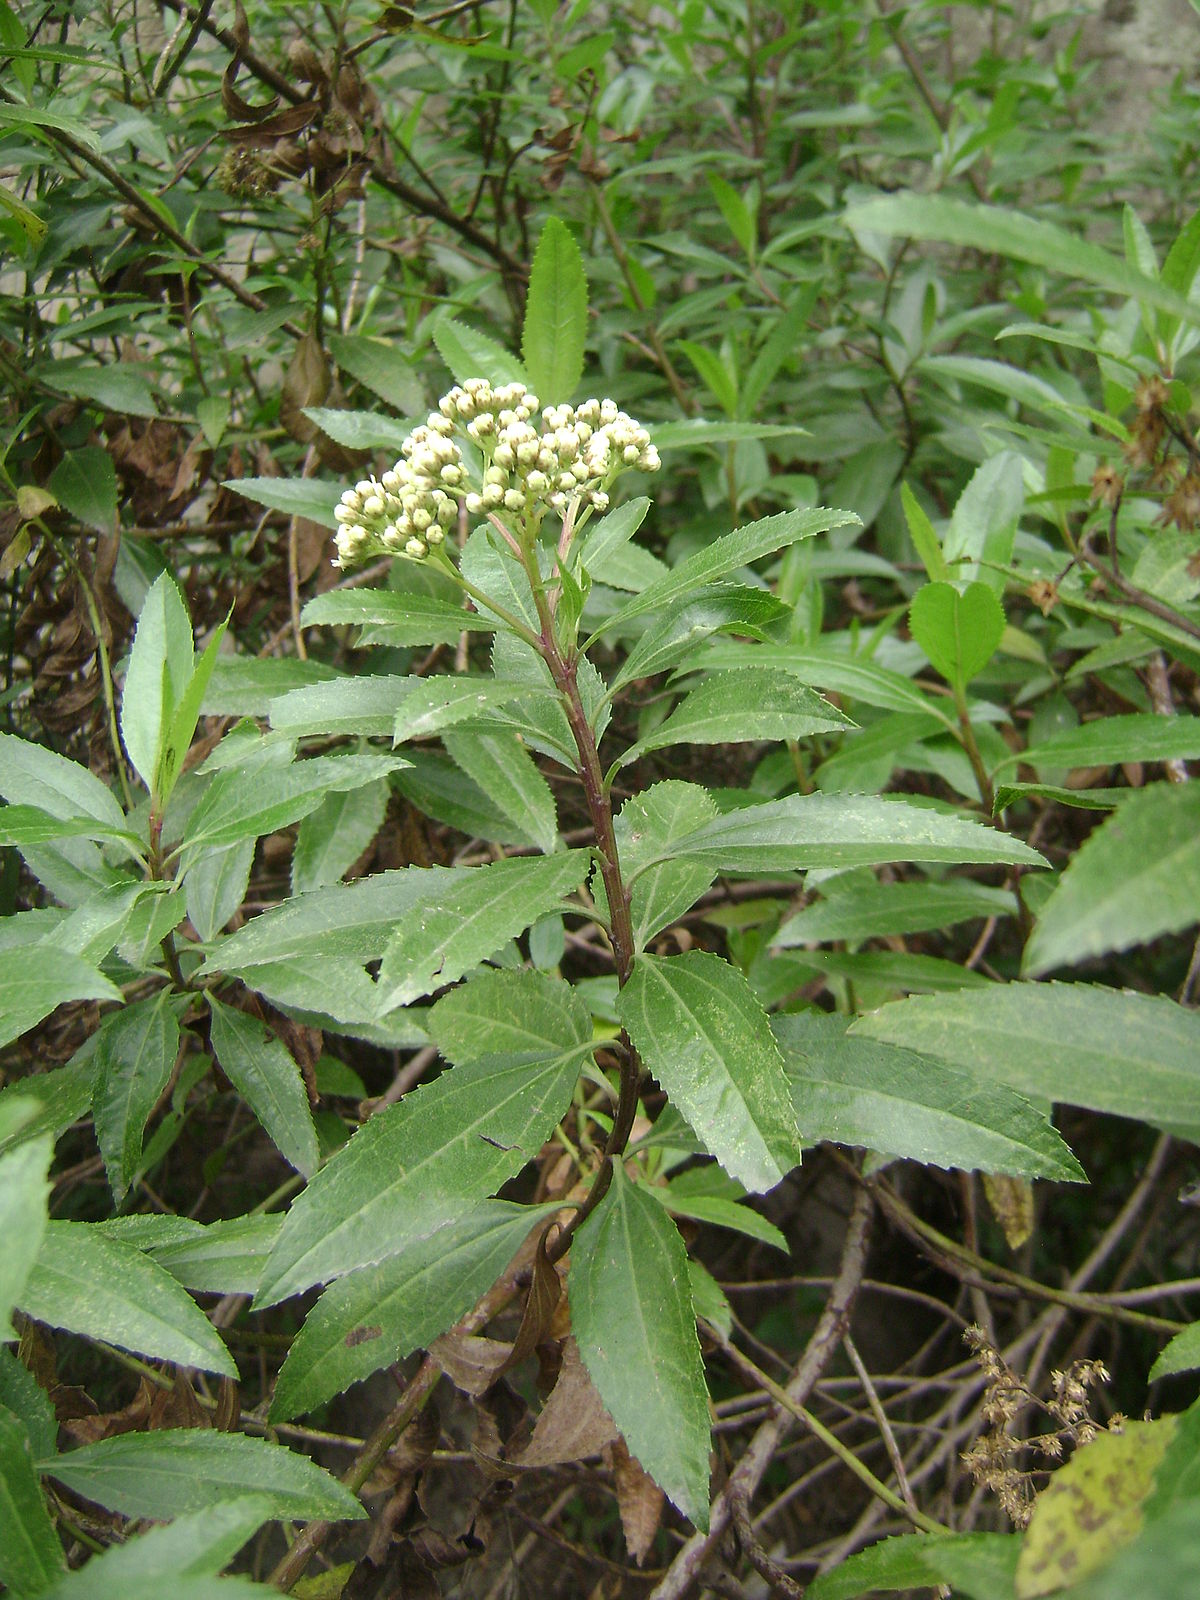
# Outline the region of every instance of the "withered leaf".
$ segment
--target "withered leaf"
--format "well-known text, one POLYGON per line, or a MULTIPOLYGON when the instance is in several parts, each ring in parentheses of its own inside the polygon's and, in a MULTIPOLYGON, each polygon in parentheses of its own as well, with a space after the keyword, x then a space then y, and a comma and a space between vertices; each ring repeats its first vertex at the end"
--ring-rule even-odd
POLYGON ((607 1451, 614 1476, 620 1516, 627 1547, 638 1566, 643 1565, 652 1545, 661 1520, 664 1501, 663 1493, 628 1450, 623 1439, 618 1439, 607 1451))
POLYGON ((568 1337, 564 1343, 559 1378, 537 1420, 529 1445, 514 1458, 514 1464, 524 1467, 541 1467, 575 1461, 598 1453, 607 1445, 619 1439, 619 1434, 584 1367, 574 1337, 568 1337))
POLYGON ((531 1281, 519 1329, 510 1354, 499 1373, 507 1372, 525 1360, 543 1340, 547 1338, 562 1292, 561 1279, 546 1250, 546 1241, 551 1228, 557 1229, 558 1224, 552 1221, 540 1235, 534 1258, 531 1281))

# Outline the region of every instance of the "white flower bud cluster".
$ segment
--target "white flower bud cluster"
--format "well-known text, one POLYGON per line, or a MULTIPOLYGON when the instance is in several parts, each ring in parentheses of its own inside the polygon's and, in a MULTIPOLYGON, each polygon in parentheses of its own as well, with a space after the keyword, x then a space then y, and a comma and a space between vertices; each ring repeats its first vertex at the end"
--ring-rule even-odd
POLYGON ((518 382, 494 388, 486 379, 471 379, 444 395, 437 410, 402 443, 402 459, 379 479, 367 479, 344 493, 334 513, 339 523, 336 565, 345 567, 376 554, 393 553, 421 560, 454 522, 460 499, 469 514, 517 518, 536 527, 547 510, 563 515, 574 501, 577 511, 606 511, 609 487, 623 469, 658 470, 661 461, 647 431, 607 399, 544 408, 537 426, 538 397, 518 382), (454 433, 462 430, 483 458, 481 481, 471 481, 454 433))

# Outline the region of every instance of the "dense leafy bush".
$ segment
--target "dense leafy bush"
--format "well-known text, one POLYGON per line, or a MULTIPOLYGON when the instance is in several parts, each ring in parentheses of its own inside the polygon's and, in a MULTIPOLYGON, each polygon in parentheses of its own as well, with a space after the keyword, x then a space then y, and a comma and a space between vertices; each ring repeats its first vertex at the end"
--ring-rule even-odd
POLYGON ((1033 40, 995 8, 989 49, 957 64, 944 9, 735 4, 278 8, 0 4, 0 223, 12 258, 0 286, 8 648, 0 770, 0 1044, 0 1333, 0 1581, 17 1596, 255 1593, 501 1595, 536 1577, 560 1593, 735 1592, 738 1580, 830 1597, 938 1587, 973 1597, 1187 1592, 1199 1560, 1191 1313, 1192 1210, 1177 1201, 1200 1130, 1196 1010, 1200 460, 1191 395, 1200 325, 1200 214, 1188 214, 1193 94, 1179 83, 1130 149, 1105 141, 1103 95, 1065 22, 1033 40))

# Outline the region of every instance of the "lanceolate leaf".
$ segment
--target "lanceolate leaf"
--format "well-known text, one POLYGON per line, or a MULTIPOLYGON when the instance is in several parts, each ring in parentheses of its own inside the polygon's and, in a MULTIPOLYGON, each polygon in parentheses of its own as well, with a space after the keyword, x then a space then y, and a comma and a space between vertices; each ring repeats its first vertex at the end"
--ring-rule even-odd
MULTIPOLYGON (((613 691, 628 682, 659 673, 676 662, 719 629, 733 627, 739 632, 761 637, 761 629, 789 614, 790 609, 766 590, 722 581, 692 598, 678 602, 649 627, 633 648, 612 683, 613 691)), ((706 664, 708 657, 697 658, 697 665, 706 664)))
POLYGON ((889 710, 933 716, 950 726, 952 721, 941 708, 937 700, 923 692, 902 675, 863 658, 848 656, 835 651, 774 644, 750 644, 724 639, 707 644, 702 655, 684 664, 715 670, 738 668, 782 670, 801 681, 850 699, 889 710))
POLYGON ((433 340, 444 361, 456 379, 461 382, 473 377, 484 377, 494 385, 528 381, 521 363, 497 341, 456 319, 442 318, 433 329, 433 340))
POLYGON ((86 999, 120 1001, 121 991, 94 966, 69 950, 48 944, 38 944, 36 958, 31 959, 30 947, 18 947, 0 952, 0 1046, 6 1045, 40 1022, 61 1004, 86 999))
POLYGON ((403 593, 390 590, 351 589, 330 591, 309 600, 302 613, 302 621, 307 625, 334 625, 357 624, 378 634, 384 633, 389 643, 399 646, 414 645, 454 644, 465 631, 494 631, 495 619, 474 611, 468 611, 445 600, 418 593, 403 593))
POLYGON ((0 733, 0 795, 9 803, 35 806, 59 818, 85 817, 94 819, 115 830, 122 830, 127 825, 121 807, 109 789, 85 767, 40 746, 10 734, 0 733))
POLYGON ((318 1143, 307 1095, 297 1064, 282 1042, 264 1023, 210 997, 211 1043, 219 1064, 284 1157, 307 1178, 315 1171, 318 1160, 318 1143))
POLYGON ((40 1467, 84 1498, 127 1516, 165 1520, 250 1494, 266 1496, 273 1517, 287 1519, 357 1519, 367 1515, 357 1499, 332 1476, 305 1456, 262 1439, 208 1429, 167 1429, 111 1437, 41 1462, 40 1467))
POLYGON ((817 509, 788 511, 748 524, 717 540, 651 584, 614 614, 597 631, 597 635, 662 607, 795 542, 838 527, 858 524, 854 513, 817 509))
POLYGON ((487 1197, 537 1155, 540 1146, 564 1114, 591 1041, 565 1052, 490 1056, 458 1066, 371 1119, 319 1173, 292 1206, 255 1301, 261 1307, 361 1267, 379 1263, 459 1217, 467 1205, 487 1197))
POLYGON ((399 744, 407 740, 426 736, 536 692, 529 683, 516 681, 506 682, 497 678, 468 676, 464 674, 401 681, 402 695, 392 728, 393 742, 399 744))
POLYGON ((546 913, 556 909, 561 900, 581 884, 591 864, 589 853, 578 849, 548 857, 508 859, 466 872, 436 905, 429 905, 403 922, 384 953, 379 980, 381 1014, 456 979, 546 913))
POLYGON ((1015 916, 1017 907, 1013 893, 963 879, 945 882, 872 883, 862 887, 839 889, 835 882, 829 898, 812 903, 785 922, 770 940, 778 948, 840 940, 851 941, 951 927, 956 922, 992 916, 1015 916))
POLYGON ((218 1501, 114 1545, 93 1558, 51 1589, 45 1600, 130 1600, 131 1595, 157 1600, 152 1584, 161 1585, 158 1594, 182 1595, 182 1600, 235 1600, 239 1593, 267 1600, 269 1590, 241 1579, 242 1588, 230 1588, 227 1579, 217 1585, 216 1576, 273 1513, 270 1496, 247 1494, 235 1499, 218 1501), (203 1590, 191 1587, 207 1583, 203 1590))
POLYGON ((851 1035, 885 1040, 943 1060, 983 1082, 1006 1084, 1024 1094, 1134 1118, 1193 1138, 1200 1129, 1200 1015, 1165 998, 1085 984, 1012 983, 956 994, 921 996, 890 1004, 858 1020, 851 1035))
POLYGON ((1085 1174, 1051 1125, 1019 1094, 911 1051, 846 1034, 846 1019, 812 1012, 775 1018, 771 1027, 783 1053, 797 1118, 806 1142, 829 1140, 939 1166, 1079 1181, 1085 1174))
POLYGON ((644 1063, 725 1170, 750 1190, 769 1190, 800 1162, 801 1148, 782 1059, 763 1010, 742 975, 719 956, 699 951, 665 959, 641 954, 617 1000, 617 1012, 644 1063))
POLYGON ((1005 759, 1000 766, 1006 768, 1021 763, 1036 768, 1072 768, 1142 761, 1146 762, 1200 758, 1200 717, 1187 716, 1161 717, 1146 715, 1126 715, 1103 718, 1089 722, 1042 741, 1005 759))
MULTIPOLYGON (((51 1139, 45 1136, 26 1141, 0 1158, 0 1237, 5 1243, 0 1259, 0 1343, 12 1337, 10 1312, 19 1301, 37 1256, 47 1223, 47 1206, 50 1190, 47 1175, 53 1148, 51 1139)), ((29 1102, 30 1110, 36 1109, 36 1102, 29 1102)))
POLYGON ((347 735, 390 737, 406 680, 397 676, 364 674, 296 688, 271 701, 269 711, 272 728, 296 737, 347 735))
POLYGON ((516 734, 500 730, 491 732, 457 729, 443 733, 442 743, 453 760, 479 787, 516 827, 545 853, 553 852, 557 842, 557 814, 553 794, 546 780, 538 770, 526 747, 516 734))
POLYGON ((282 1214, 272 1213, 264 1215, 244 1215, 197 1228, 185 1238, 142 1246, 153 1251, 155 1261, 187 1288, 198 1293, 254 1293, 258 1287, 266 1261, 277 1240, 283 1221, 282 1214))
POLYGON ((115 1198, 122 1200, 141 1162, 144 1128, 173 1071, 179 1047, 179 1029, 168 989, 157 995, 130 1005, 106 1020, 98 1034, 97 1053, 98 1076, 93 1105, 96 1136, 115 1198))
POLYGON ((301 821, 292 858, 292 889, 294 895, 337 883, 370 846, 384 820, 390 791, 385 779, 361 788, 330 794, 318 809, 301 821))
POLYGON ((0 1529, 0 1581, 13 1596, 36 1595, 49 1586, 66 1567, 62 1547, 49 1515, 34 1466, 28 1434, 20 1420, 5 1406, 0 1404, 0 1529))
POLYGON ((244 972, 259 964, 278 963, 311 955, 347 958, 363 963, 380 957, 400 920, 428 902, 438 902, 461 877, 465 869, 437 868, 407 868, 382 872, 357 881, 299 896, 263 913, 220 944, 201 973, 206 976, 215 971, 244 972))
POLYGON ((502 1274, 533 1227, 555 1211, 556 1206, 525 1207, 501 1201, 489 1201, 468 1210, 428 1238, 416 1240, 385 1262, 352 1273, 328 1288, 311 1311, 280 1372, 270 1410, 271 1421, 286 1420, 309 1411, 351 1385, 419 1348, 425 1348, 463 1316, 502 1274))
POLYGON ((529 378, 543 404, 558 404, 569 400, 582 375, 587 323, 587 284, 580 251, 566 225, 553 216, 545 224, 531 267, 522 336, 522 353, 529 378))
POLYGON ((691 692, 666 720, 622 755, 620 765, 628 764, 649 751, 680 743, 709 744, 805 738, 818 733, 844 732, 855 725, 827 701, 786 673, 763 670, 750 679, 739 673, 716 673, 691 692))
POLYGON ((149 789, 154 786, 160 752, 176 708, 193 676, 194 655, 192 631, 187 611, 175 581, 165 573, 158 578, 147 595, 140 614, 121 698, 121 733, 131 763, 149 789))
MULTIPOLYGON (((668 859, 673 840, 703 826, 717 815, 716 806, 708 792, 699 785, 670 780, 654 785, 628 800, 616 820, 618 851, 626 880, 633 879, 631 910, 636 945, 640 950, 652 937, 690 909, 712 883, 717 868, 708 862, 668 859), (640 870, 647 859, 657 863, 640 870)), ((594 884, 598 897, 604 892, 598 873, 594 884)))
POLYGON ((626 1177, 618 1161, 608 1194, 579 1230, 573 1241, 568 1289, 574 1331, 587 1372, 631 1451, 678 1508, 701 1530, 707 1530, 710 1433, 708 1398, 690 1291, 686 1251, 676 1227, 661 1205, 626 1177))
POLYGON ((450 1061, 460 1065, 498 1053, 539 1052, 546 1054, 568 1052, 592 1038, 592 1022, 586 1003, 570 984, 528 969, 486 971, 448 993, 429 1012, 427 1026, 440 1051, 450 1061))
POLYGON ((1035 975, 1111 951, 1124 949, 1188 927, 1200 918, 1200 792, 1196 784, 1159 783, 1132 793, 1119 809, 1096 829, 1074 855, 1039 916, 1023 962, 1024 973, 1035 975))
POLYGON ((39 1255, 18 1303, 21 1311, 52 1326, 96 1338, 141 1355, 236 1378, 236 1369, 217 1333, 184 1289, 166 1272, 133 1247, 108 1238, 87 1223, 58 1221, 49 1223, 39 1255))
POLYGON ((1041 856, 1025 844, 994 829, 898 800, 865 796, 815 793, 740 808, 673 842, 663 855, 708 861, 719 871, 772 872, 819 867, 839 867, 901 861, 1045 864, 1041 856))
POLYGON ((1177 291, 1127 266, 1123 260, 1077 235, 1029 215, 992 206, 978 205, 936 195, 903 193, 877 198, 851 208, 845 218, 854 229, 955 244, 1040 265, 1118 294, 1133 296, 1194 323, 1197 311, 1177 291))
POLYGON ((373 783, 404 763, 391 756, 350 755, 314 757, 283 768, 229 769, 217 774, 190 816, 182 848, 191 859, 200 845, 210 848, 269 833, 293 823, 317 808, 326 794, 373 783))

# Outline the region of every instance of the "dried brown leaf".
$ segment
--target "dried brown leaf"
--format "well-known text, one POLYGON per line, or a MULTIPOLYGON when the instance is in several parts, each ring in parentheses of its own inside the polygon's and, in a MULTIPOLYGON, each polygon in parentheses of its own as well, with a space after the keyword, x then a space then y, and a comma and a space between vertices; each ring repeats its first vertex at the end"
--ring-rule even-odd
POLYGON ((619 1434, 583 1365, 575 1339, 568 1337, 564 1343, 559 1378, 537 1420, 529 1445, 514 1458, 514 1464, 524 1467, 542 1467, 580 1460, 598 1453, 607 1445, 619 1439, 619 1434))

